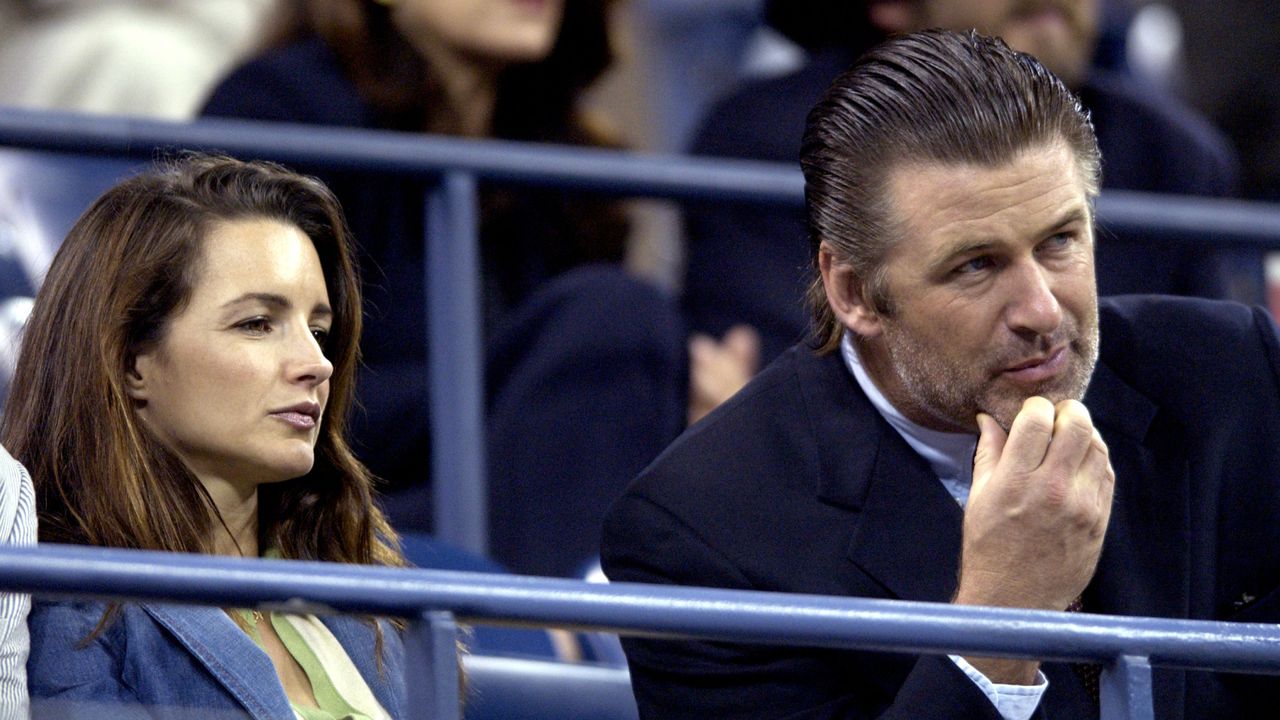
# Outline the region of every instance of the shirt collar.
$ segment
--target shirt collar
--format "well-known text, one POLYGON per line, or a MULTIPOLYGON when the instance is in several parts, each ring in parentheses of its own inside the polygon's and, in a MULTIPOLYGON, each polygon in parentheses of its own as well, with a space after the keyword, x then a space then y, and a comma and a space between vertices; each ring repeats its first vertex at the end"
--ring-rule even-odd
POLYGON ((839 347, 845 364, 877 411, 930 466, 951 495, 962 506, 966 502, 972 478, 972 462, 977 440, 977 434, 942 432, 923 427, 908 419, 888 401, 866 372, 852 338, 852 333, 845 331, 839 347))

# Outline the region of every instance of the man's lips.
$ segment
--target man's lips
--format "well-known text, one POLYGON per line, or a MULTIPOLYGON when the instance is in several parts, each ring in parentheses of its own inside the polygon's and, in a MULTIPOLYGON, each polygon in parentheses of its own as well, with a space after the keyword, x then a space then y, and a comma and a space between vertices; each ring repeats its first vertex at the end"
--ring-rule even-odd
POLYGON ((1021 361, 1004 369, 1001 374, 1016 382, 1025 384, 1036 383, 1055 377, 1065 368, 1068 355, 1068 347, 1064 345, 1057 348, 1046 355, 1021 361))

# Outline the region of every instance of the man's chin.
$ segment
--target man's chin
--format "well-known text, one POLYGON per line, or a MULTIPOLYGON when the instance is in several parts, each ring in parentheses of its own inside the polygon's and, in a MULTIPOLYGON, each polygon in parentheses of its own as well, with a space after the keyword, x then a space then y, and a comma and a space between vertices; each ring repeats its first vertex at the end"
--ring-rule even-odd
POLYGON ((1007 432, 1027 399, 1036 396, 1045 398, 1056 406, 1061 401, 1070 399, 1079 400, 1083 398, 1083 391, 1075 386, 1079 383, 1063 382, 1044 383, 1030 390, 990 399, 980 404, 980 410, 995 419, 1007 432))

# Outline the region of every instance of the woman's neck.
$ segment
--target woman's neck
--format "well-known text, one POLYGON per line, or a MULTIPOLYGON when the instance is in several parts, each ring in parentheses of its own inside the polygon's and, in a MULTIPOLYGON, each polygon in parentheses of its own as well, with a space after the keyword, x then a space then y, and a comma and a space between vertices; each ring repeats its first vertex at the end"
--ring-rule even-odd
POLYGON ((201 482, 208 492, 221 518, 221 522, 215 521, 211 529, 213 554, 256 558, 259 554, 258 537, 258 491, 256 485, 246 486, 216 478, 200 478, 201 482))
POLYGON ((484 63, 437 42, 424 39, 414 44, 415 48, 431 68, 434 76, 439 79, 448 106, 457 123, 449 132, 468 137, 486 137, 492 134, 493 113, 496 102, 498 77, 501 70, 501 64, 484 63))

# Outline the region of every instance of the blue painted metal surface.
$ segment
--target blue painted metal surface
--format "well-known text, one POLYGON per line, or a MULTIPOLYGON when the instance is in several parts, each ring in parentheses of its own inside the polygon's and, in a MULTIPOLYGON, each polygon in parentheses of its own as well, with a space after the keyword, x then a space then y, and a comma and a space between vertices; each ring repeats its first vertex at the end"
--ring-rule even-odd
POLYGON ((753 161, 697 159, 584 148, 572 148, 493 140, 472 140, 387 131, 210 118, 188 123, 0 108, 0 145, 95 155, 109 155, 148 159, 164 148, 218 151, 245 158, 269 159, 284 163, 432 178, 450 170, 468 171, 481 179, 653 197, 728 199, 798 205, 803 197, 803 179, 794 167, 753 161))
POLYGON ((320 613, 353 612, 419 618, 425 610, 451 611, 462 621, 495 621, 604 630, 663 637, 697 637, 728 641, 926 653, 959 652, 985 655, 1107 662, 1123 655, 1146 656, 1155 666, 1280 674, 1280 627, 1271 625, 1159 619, 956 606, 942 604, 630 584, 599 585, 570 580, 440 571, 414 570, 45 545, 35 548, 0 547, 0 590, 62 595, 163 600, 221 605, 286 607, 320 613))
MULTIPOLYGON (((729 200, 799 206, 803 204, 803 180, 797 168, 787 164, 667 155, 655 155, 499 141, 480 141, 373 130, 333 128, 210 118, 191 123, 33 111, 6 107, 0 110, 0 145, 88 154, 150 159, 162 148, 220 150, 234 155, 340 169, 434 178, 452 169, 467 172, 481 179, 661 198, 729 200)), ((1234 200, 1172 197, 1145 193, 1109 191, 1097 200, 1099 221, 1117 230, 1146 229, 1184 242, 1255 245, 1280 249, 1280 208, 1272 204, 1234 200)))
POLYGON ((1101 708, 1101 720, 1120 720, 1124 718, 1154 718, 1154 703, 1151 665, 1147 657, 1132 655, 1121 655, 1106 669, 1101 680, 1100 694, 1101 708))
POLYGON ((447 173, 426 198, 425 280, 427 304, 428 364, 431 411, 432 468, 435 534, 481 556, 487 553, 487 491, 483 408, 484 386, 484 359, 481 316, 480 269, 478 235, 479 211, 475 176, 456 169, 447 173))
POLYGON ((628 671, 623 668, 516 658, 466 655, 463 664, 468 689, 465 716, 468 720, 638 720, 638 711, 632 694, 628 671))

